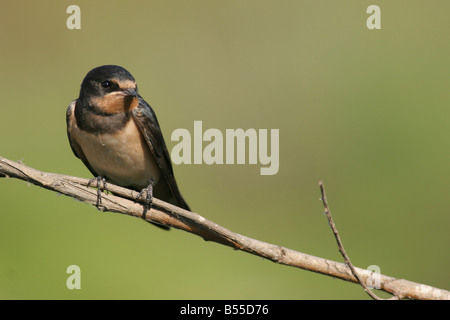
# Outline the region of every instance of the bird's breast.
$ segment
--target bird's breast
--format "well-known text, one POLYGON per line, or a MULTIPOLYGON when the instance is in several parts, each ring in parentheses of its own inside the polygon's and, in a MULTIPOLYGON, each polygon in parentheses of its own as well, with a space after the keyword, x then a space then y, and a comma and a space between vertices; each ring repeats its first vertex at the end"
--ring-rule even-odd
POLYGON ((154 180, 155 186, 160 179, 160 169, 143 136, 133 118, 131 118, 122 128, 112 133, 95 134, 80 130, 76 130, 74 137, 82 149, 89 163, 96 172, 100 175, 106 177, 108 181, 118 185, 134 187, 140 189, 148 186, 150 179, 154 180))

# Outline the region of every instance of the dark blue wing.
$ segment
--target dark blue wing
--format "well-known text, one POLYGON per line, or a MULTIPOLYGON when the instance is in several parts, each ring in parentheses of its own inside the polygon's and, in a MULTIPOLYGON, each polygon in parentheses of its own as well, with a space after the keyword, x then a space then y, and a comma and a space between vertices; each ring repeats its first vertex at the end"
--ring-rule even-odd
POLYGON ((170 156, 159 125, 156 115, 153 110, 147 102, 139 96, 139 103, 138 107, 134 108, 132 112, 133 117, 136 121, 145 139, 150 150, 154 156, 161 170, 164 181, 158 183, 157 189, 155 189, 155 196, 158 197, 158 193, 160 194, 161 200, 163 200, 190 211, 189 207, 182 197, 177 185, 173 172, 170 156))

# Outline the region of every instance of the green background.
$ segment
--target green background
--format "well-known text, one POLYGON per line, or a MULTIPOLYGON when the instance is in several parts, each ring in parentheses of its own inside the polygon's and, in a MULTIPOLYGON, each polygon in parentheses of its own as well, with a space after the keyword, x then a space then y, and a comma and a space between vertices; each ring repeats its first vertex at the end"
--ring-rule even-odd
MULTIPOLYGON (((155 108, 170 151, 175 144, 169 137, 177 127, 193 131, 193 120, 203 120, 203 128, 280 129, 280 169, 276 176, 260 176, 259 165, 181 165, 174 168, 182 193, 194 211, 228 229, 254 238, 332 260, 342 261, 323 212, 317 181, 324 179, 329 202, 346 249, 355 265, 365 268, 377 264, 384 274, 450 290, 449 215, 450 148, 449 1, 264 1, 260 0, 198 1, 160 1, 4 1, 0 11, 0 155, 41 170, 90 178, 90 173, 71 152, 66 135, 65 112, 69 102, 77 97, 82 79, 91 68, 104 64, 118 64, 128 69, 137 80, 141 95, 155 108), (73 3, 81 7, 81 30, 66 29, 67 7, 73 3), (367 9, 372 3, 381 6, 381 30, 366 29, 367 9)), ((99 212, 93 207, 15 179, 0 179, 0 299, 368 299, 359 286, 329 277, 281 265, 210 242, 178 230, 166 232, 131 217, 99 212), (73 263, 81 267, 81 290, 66 289, 66 268, 73 263)))

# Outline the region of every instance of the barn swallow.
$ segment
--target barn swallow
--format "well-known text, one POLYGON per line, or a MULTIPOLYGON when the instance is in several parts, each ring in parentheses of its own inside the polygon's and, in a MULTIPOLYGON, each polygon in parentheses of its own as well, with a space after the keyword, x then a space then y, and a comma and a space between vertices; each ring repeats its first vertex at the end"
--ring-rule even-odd
POLYGON ((85 165, 97 179, 98 195, 97 208, 101 202, 100 180, 104 182, 103 187, 108 182, 132 189, 147 194, 147 204, 144 210, 144 218, 153 196, 187 210, 191 210, 180 193, 174 175, 171 160, 155 113, 149 104, 139 95, 135 79, 126 69, 115 65, 105 65, 93 69, 89 71, 82 82, 79 97, 70 103, 66 116, 68 137, 73 152, 85 165))

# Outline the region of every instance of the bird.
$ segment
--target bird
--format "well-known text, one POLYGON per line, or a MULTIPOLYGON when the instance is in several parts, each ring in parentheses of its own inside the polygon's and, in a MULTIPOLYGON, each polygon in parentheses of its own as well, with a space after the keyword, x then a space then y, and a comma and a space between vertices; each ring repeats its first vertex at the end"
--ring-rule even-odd
MULTIPOLYGON (((102 189, 107 189, 106 182, 135 190, 140 192, 140 196, 146 193, 146 204, 144 208, 143 219, 151 206, 153 196, 174 205, 190 211, 190 208, 182 196, 176 182, 169 153, 159 124, 155 113, 151 106, 139 95, 136 80, 129 71, 119 65, 102 65, 89 71, 82 81, 79 96, 69 104, 66 114, 67 133, 72 151, 84 164, 95 177, 91 181, 97 181, 98 196, 97 201, 97 208, 101 209, 101 195, 102 189)), ((154 224, 165 229, 170 229, 165 226, 154 224)))

